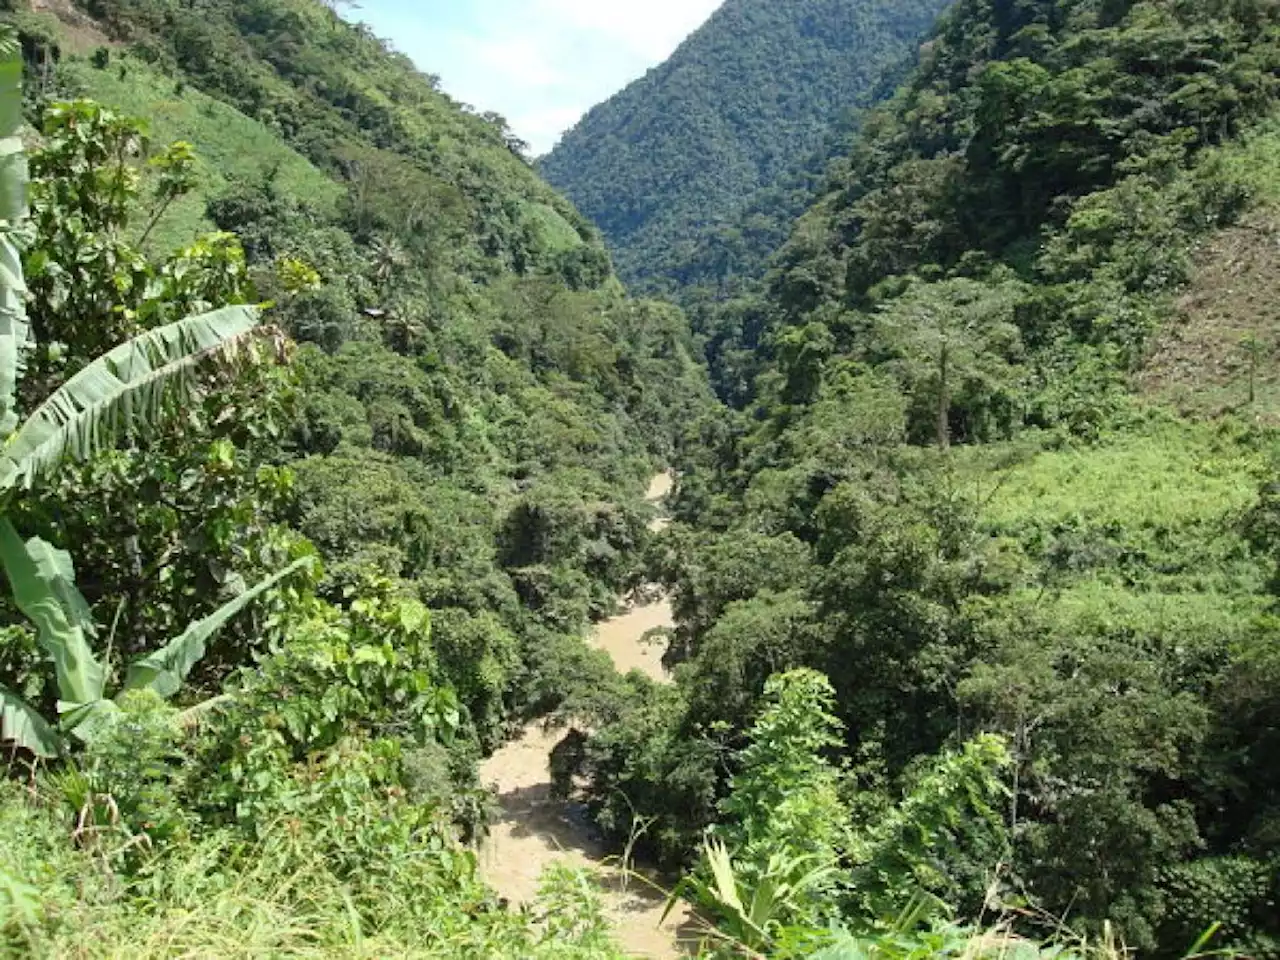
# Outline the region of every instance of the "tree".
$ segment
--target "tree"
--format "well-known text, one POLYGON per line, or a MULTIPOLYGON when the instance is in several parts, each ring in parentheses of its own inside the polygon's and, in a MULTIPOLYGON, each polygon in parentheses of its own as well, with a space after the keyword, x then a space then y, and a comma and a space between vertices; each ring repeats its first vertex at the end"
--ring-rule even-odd
MULTIPOLYGON (((248 307, 229 307, 151 330, 96 358, 62 385, 19 426, 16 411, 18 384, 32 345, 25 304, 26 289, 15 234, 26 214, 26 171, 21 142, 21 57, 9 44, 0 72, 0 218, 5 225, 0 241, 0 418, 4 428, 4 446, 0 458, 0 557, 17 605, 36 626, 38 643, 55 667, 63 729, 85 737, 95 715, 109 706, 105 698, 106 668, 91 653, 87 642, 96 632, 88 606, 76 587, 71 557, 38 537, 24 543, 6 512, 11 500, 48 478, 67 459, 84 461, 112 444, 120 435, 146 431, 174 405, 192 396, 196 372, 204 362, 231 355, 257 325, 258 311, 248 307)), ((204 651, 205 642, 236 613, 309 560, 301 560, 190 627, 162 649, 132 664, 124 690, 148 688, 171 697, 204 651)), ((7 688, 0 687, 3 708, 1 736, 41 756, 55 756, 63 746, 60 735, 38 712, 7 688)))

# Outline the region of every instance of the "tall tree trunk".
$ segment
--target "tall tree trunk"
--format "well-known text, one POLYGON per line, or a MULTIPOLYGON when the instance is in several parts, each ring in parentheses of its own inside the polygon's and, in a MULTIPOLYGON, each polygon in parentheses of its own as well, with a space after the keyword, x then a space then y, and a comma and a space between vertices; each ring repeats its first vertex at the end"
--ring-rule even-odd
POLYGON ((937 442, 940 449, 944 451, 948 450, 950 445, 949 414, 950 402, 948 376, 949 348, 948 341, 944 338, 942 342, 939 365, 939 383, 937 425, 937 442))

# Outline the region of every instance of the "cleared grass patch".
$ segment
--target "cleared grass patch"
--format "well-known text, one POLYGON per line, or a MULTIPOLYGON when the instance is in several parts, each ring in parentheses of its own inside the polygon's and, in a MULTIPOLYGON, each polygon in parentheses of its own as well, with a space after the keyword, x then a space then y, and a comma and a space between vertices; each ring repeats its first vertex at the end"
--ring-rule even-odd
POLYGON ((102 70, 79 58, 68 58, 60 67, 67 82, 86 96, 127 115, 143 118, 157 148, 179 139, 193 143, 198 153, 198 184, 194 191, 170 207, 148 244, 158 251, 170 251, 215 228, 205 215, 206 204, 236 181, 257 183, 272 175, 279 190, 304 201, 322 211, 332 211, 344 191, 341 187, 285 143, 274 131, 230 106, 159 73, 138 59, 118 55, 102 70))
POLYGON ((1210 418, 1230 411, 1260 423, 1280 424, 1280 263, 1280 119, 1272 119, 1237 142, 1214 152, 1225 182, 1244 184, 1250 196, 1252 209, 1239 224, 1206 237, 1196 248, 1193 278, 1175 302, 1170 318, 1153 342, 1150 356, 1136 379, 1140 392, 1187 415, 1210 418))
POLYGON ((1227 421, 1215 424, 1168 420, 1151 423, 1096 445, 1042 451, 981 480, 988 491, 980 515, 981 527, 993 537, 1016 543, 1041 572, 1045 581, 1063 584, 1082 578, 1095 578, 1115 586, 1169 592, 1249 593, 1261 590, 1267 572, 1264 560, 1253 555, 1242 537, 1245 514, 1257 502, 1258 490, 1267 472, 1267 441, 1227 421))
POLYGON ((1198 250, 1194 277, 1175 305, 1174 315, 1156 340, 1151 357, 1137 378, 1141 392, 1188 415, 1213 418, 1229 411, 1261 423, 1280 424, 1280 264, 1280 210, 1270 209, 1255 211, 1240 224, 1214 235, 1198 250))

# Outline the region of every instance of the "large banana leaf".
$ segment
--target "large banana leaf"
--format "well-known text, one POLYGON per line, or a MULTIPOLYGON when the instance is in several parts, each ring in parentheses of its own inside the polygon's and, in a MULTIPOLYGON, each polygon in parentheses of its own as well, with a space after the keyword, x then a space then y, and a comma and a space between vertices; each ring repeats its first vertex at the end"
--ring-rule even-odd
POLYGON ((40 757, 51 758, 59 755, 62 741, 59 735, 38 712, 9 688, 0 684, 0 741, 16 744, 40 757))
POLYGON ((207 641, 219 631, 237 614, 257 598, 303 567, 310 566, 313 561, 308 557, 299 560, 241 594, 209 616, 190 625, 181 635, 159 650, 130 664, 124 687, 126 691, 150 688, 163 697, 171 697, 179 690, 190 671, 205 654, 207 641))
POLYGON ((53 591, 71 623, 81 629, 89 639, 97 635, 97 627, 88 603, 78 589, 72 556, 66 551, 59 550, 40 538, 32 538, 26 542, 27 553, 35 564, 38 577, 53 591))
POLYGON ((15 603, 37 628, 37 642, 54 663, 60 700, 70 711, 102 701, 105 672, 90 650, 87 638, 92 631, 87 605, 74 585, 74 571, 69 557, 38 538, 24 544, 9 518, 0 515, 0 562, 9 581, 15 603))
POLYGON ((18 423, 15 407, 17 383, 21 374, 29 333, 24 301, 26 290, 19 251, 13 237, 13 229, 26 215, 27 165, 20 134, 22 122, 22 62, 20 50, 13 36, 0 36, 0 437, 8 436, 18 423))
POLYGON ((208 357, 231 351, 255 328, 259 317, 256 307, 234 306, 182 320, 140 335, 95 360, 49 397, 8 441, 0 455, 0 491, 19 485, 27 488, 56 469, 65 458, 84 459, 113 444, 121 432, 143 428, 159 420, 169 402, 186 396, 194 385, 196 368, 208 357))

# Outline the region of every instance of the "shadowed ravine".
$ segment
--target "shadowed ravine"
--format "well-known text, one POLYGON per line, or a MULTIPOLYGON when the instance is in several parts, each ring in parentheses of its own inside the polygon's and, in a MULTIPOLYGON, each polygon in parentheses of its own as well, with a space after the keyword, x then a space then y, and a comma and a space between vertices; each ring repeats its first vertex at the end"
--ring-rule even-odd
MULTIPOLYGON (((628 881, 615 860, 596 840, 589 825, 572 806, 552 801, 548 756, 565 731, 547 729, 535 722, 481 765, 481 782, 496 789, 500 811, 482 853, 481 864, 486 881, 514 905, 529 901, 536 895, 538 879, 545 867, 556 862, 595 869, 602 879, 605 904, 619 942, 631 956, 650 958, 682 957, 680 929, 689 916, 679 908, 662 924, 665 897, 633 878, 628 881)), ((647 630, 673 625, 671 606, 666 599, 628 611, 599 625, 593 635, 592 645, 609 653, 620 671, 638 669, 660 682, 668 679, 661 663, 661 647, 640 642, 647 630)), ((654 478, 647 498, 655 504, 671 491, 671 478, 664 473, 654 478)), ((653 528, 660 529, 666 521, 656 520, 653 528)))

